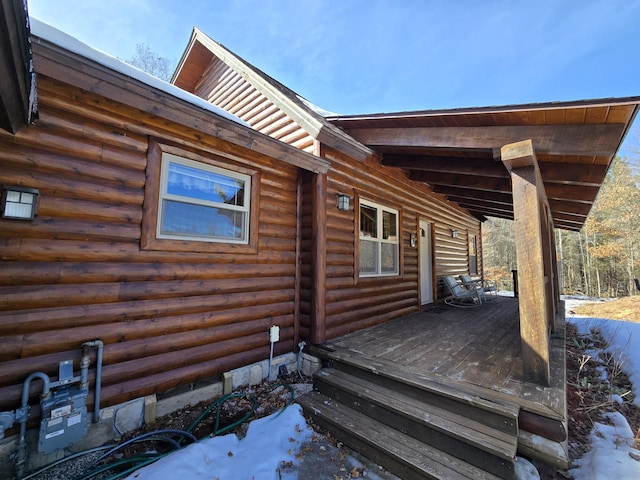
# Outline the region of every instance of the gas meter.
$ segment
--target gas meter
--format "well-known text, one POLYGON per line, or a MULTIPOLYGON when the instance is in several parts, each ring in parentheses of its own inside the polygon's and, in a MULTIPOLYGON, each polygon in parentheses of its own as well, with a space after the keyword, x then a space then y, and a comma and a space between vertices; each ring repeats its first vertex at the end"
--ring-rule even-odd
POLYGON ((57 382, 52 383, 52 389, 49 395, 42 398, 41 405, 42 413, 38 444, 38 451, 42 453, 50 453, 58 449, 64 448, 81 440, 88 431, 86 402, 89 390, 80 381, 81 377, 73 377, 73 362, 69 360, 59 363, 59 378, 57 382))

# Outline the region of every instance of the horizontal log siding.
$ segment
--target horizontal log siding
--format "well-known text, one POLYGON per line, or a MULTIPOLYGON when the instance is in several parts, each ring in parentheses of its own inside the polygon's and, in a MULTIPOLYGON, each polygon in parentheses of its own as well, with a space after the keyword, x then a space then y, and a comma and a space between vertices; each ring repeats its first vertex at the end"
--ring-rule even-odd
POLYGON ((369 159, 365 163, 355 162, 331 150, 330 158, 336 161, 328 174, 327 217, 327 338, 331 339, 359 329, 417 311, 419 307, 419 273, 418 248, 410 248, 410 233, 418 234, 418 221, 423 218, 433 223, 435 230, 435 272, 438 277, 450 274, 460 274, 468 271, 467 231, 479 233, 479 222, 460 209, 434 194, 424 185, 409 181, 400 169, 381 166, 377 159, 369 159), (355 259, 359 241, 359 226, 355 217, 358 207, 357 198, 368 199, 400 211, 400 276, 369 278, 358 278, 355 259), (337 193, 346 193, 353 197, 351 209, 345 213, 336 209, 337 193), (452 228, 460 232, 459 238, 453 239, 451 233, 452 228))
POLYGON ((312 137, 289 117, 240 75, 232 70, 216 57, 212 61, 205 71, 200 82, 196 85, 195 94, 220 107, 245 121, 258 131, 310 153, 314 153, 314 142, 312 137))
POLYGON ((56 378, 59 361, 74 358, 77 374, 81 343, 99 338, 105 343, 102 407, 219 375, 228 370, 269 357, 268 329, 273 323, 282 327, 276 354, 293 350, 293 316, 295 300, 296 167, 200 134, 94 95, 39 76, 40 124, 23 129, 15 136, 0 132, 0 183, 40 189, 38 215, 33 222, 0 220, 0 410, 19 407, 23 380, 32 372, 42 371, 56 378), (149 135, 191 149, 206 157, 208 148, 233 153, 237 160, 260 172, 259 253, 243 255, 206 254, 139 250, 147 148, 149 135))

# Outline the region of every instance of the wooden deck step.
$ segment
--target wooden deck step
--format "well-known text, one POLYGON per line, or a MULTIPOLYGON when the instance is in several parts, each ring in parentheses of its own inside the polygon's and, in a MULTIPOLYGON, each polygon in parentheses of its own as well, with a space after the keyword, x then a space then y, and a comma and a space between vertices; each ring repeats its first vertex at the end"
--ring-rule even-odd
POLYGON ((353 449, 381 465, 404 480, 444 479, 451 480, 496 480, 498 477, 401 432, 370 417, 354 410, 318 392, 312 392, 301 397, 297 401, 316 424, 330 431, 340 440, 353 449))
POLYGON ((518 436, 518 418, 520 407, 515 403, 480 395, 476 392, 466 390, 462 384, 448 379, 415 371, 384 359, 372 357, 349 350, 332 347, 332 351, 315 348, 314 354, 328 361, 333 368, 341 370, 421 401, 478 421, 491 428, 514 437, 518 436))
MULTIPOLYGON (((516 435, 497 430, 486 425, 481 418, 470 418, 459 413, 405 394, 396 388, 390 388, 373 381, 337 369, 325 368, 315 375, 315 384, 319 392, 350 408, 433 447, 448 452, 455 457, 502 478, 512 478, 514 474, 514 464, 518 440, 516 435)), ((482 416, 482 410, 475 413, 482 416)))

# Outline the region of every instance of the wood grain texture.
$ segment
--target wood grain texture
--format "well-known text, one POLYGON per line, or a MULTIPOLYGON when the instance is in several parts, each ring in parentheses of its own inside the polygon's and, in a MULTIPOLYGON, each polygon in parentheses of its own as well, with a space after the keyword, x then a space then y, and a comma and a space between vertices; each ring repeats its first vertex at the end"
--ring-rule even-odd
POLYGON ((348 131, 353 137, 367 145, 401 146, 447 148, 493 149, 498 145, 507 145, 528 138, 534 139, 538 152, 565 155, 613 155, 617 149, 620 136, 624 130, 625 124, 612 124, 600 125, 588 124, 586 125, 541 125, 519 126, 497 126, 404 128, 372 128, 364 130, 354 129, 348 131))
MULTIPOLYGON (((279 159, 199 132, 41 75, 39 81, 42 122, 13 136, 0 134, 0 182, 40 189, 37 216, 33 222, 0 220, 0 400, 0 409, 13 408, 19 405, 22 381, 33 371, 42 371, 56 378, 58 361, 72 359, 78 370, 81 343, 99 338, 105 343, 102 407, 218 375, 224 371, 269 357, 268 329, 275 323, 282 328, 276 352, 293 351, 295 338, 297 193, 298 168, 279 159), (148 138, 161 139, 173 148, 199 160, 210 159, 220 166, 254 173, 253 212, 254 249, 248 253, 212 248, 204 253, 184 248, 180 251, 144 249, 142 226, 156 230, 149 216, 150 205, 157 201, 157 190, 150 189, 149 177, 157 174, 147 162, 147 150, 157 148, 148 138)), ((92 392, 95 363, 91 366, 92 392)))
POLYGON ((546 197, 541 182, 534 150, 530 140, 502 147, 502 160, 510 170, 513 189, 514 209, 514 227, 519 291, 524 292, 520 297, 520 322, 523 347, 523 373, 525 380, 545 385, 550 383, 549 350, 550 320, 554 316, 550 306, 551 299, 548 285, 551 281, 549 244, 545 237, 547 219, 545 211, 546 197))
POLYGON ((468 272, 468 235, 480 235, 480 222, 427 187, 411 181, 400 168, 382 166, 378 158, 351 158, 306 136, 268 107, 261 110, 259 98, 238 79, 229 78, 229 90, 219 94, 230 106, 252 112, 274 128, 269 132, 321 156, 316 159, 223 120, 211 122, 208 114, 195 114, 181 102, 165 97, 156 102, 135 83, 42 44, 37 49, 42 122, 12 135, 0 133, 1 182, 40 189, 37 217, 33 222, 0 221, 0 292, 0 408, 16 408, 22 380, 34 370, 56 376, 59 359, 72 358, 78 367, 80 343, 100 338, 105 342, 103 406, 220 375, 223 371, 267 358, 269 325, 279 324, 282 338, 275 352, 293 351, 298 338, 321 341, 418 311, 419 302, 417 251, 409 246, 409 235, 416 232, 418 217, 432 221, 435 244, 435 276, 468 272), (252 176, 251 242, 249 246, 193 245, 198 242, 171 241, 155 245, 159 165, 149 160, 162 149, 213 165, 235 169, 252 176), (399 275, 381 278, 359 278, 357 261, 359 226, 356 207, 358 197, 399 209, 399 275), (347 213, 336 210, 336 193, 349 193, 355 201, 347 213), (451 238, 451 229, 460 230, 460 238, 451 238), (73 82, 64 83, 72 72, 73 82))

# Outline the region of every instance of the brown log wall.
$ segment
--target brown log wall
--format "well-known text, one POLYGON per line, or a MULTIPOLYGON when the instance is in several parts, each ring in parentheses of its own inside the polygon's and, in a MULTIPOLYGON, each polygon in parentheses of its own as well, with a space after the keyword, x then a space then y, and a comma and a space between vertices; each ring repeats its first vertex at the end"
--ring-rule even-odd
POLYGON ((480 222, 443 198, 433 193, 423 184, 409 181, 403 171, 397 168, 383 167, 376 158, 370 158, 364 163, 357 162, 332 151, 326 155, 335 162, 328 174, 327 188, 326 325, 326 338, 331 339, 355 330, 418 311, 420 300, 419 256, 418 249, 410 247, 410 233, 418 235, 419 219, 425 219, 432 222, 435 233, 435 261, 434 269, 436 277, 461 274, 469 272, 468 243, 468 233, 477 235, 480 244, 480 222), (355 258, 359 237, 358 211, 357 204, 359 198, 371 200, 385 206, 398 209, 400 213, 400 276, 369 278, 359 278, 355 258), (337 211, 337 193, 346 193, 352 197, 350 211, 337 211), (459 238, 452 238, 451 229, 459 230, 459 238))
POLYGON ((313 174, 306 172, 301 172, 302 177, 301 234, 301 260, 300 295, 300 334, 301 338, 308 341, 311 337, 312 323, 312 314, 313 265, 311 252, 313 247, 312 222, 313 209, 312 208, 313 174))
POLYGON ((308 152, 314 153, 315 147, 313 138, 264 95, 248 82, 238 73, 234 71, 215 56, 202 77, 202 81, 197 84, 194 93, 240 118, 250 124, 255 129, 265 134, 308 152))
MULTIPOLYGON (((42 371, 56 378, 59 361, 73 358, 77 374, 81 343, 99 338, 105 343, 102 407, 219 375, 226 370, 269 358, 269 326, 279 324, 281 341, 276 344, 276 354, 293 351, 296 259, 296 197, 297 167, 202 134, 42 76, 38 78, 40 123, 22 130, 15 136, 0 132, 0 183, 40 189, 39 204, 35 221, 0 220, 0 410, 18 407, 23 381, 31 372, 42 371), (222 254, 141 250, 140 245, 147 147, 150 136, 205 155, 210 151, 233 153, 235 162, 242 162, 259 172, 258 254, 222 254)), ((94 379, 92 363, 91 393, 94 379)), ((40 386, 33 384, 34 395, 40 386)))

